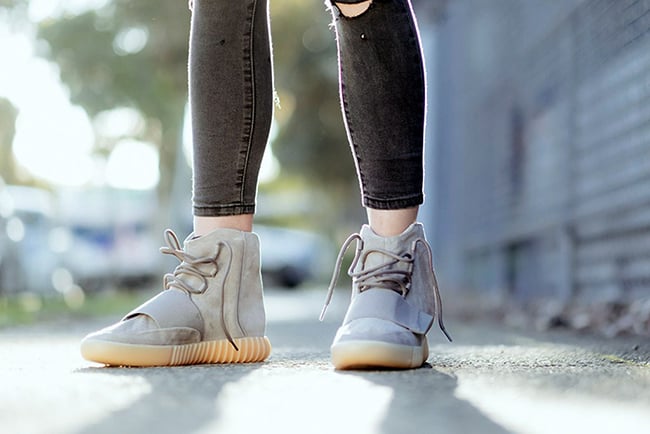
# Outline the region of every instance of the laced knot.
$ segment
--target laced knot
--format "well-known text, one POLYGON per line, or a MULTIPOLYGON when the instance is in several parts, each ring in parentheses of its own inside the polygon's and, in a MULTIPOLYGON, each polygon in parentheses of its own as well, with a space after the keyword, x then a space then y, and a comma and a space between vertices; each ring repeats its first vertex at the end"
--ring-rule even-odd
MULTIPOLYGON (((227 243, 221 240, 217 244, 217 249, 215 254, 211 256, 196 257, 189 254, 182 249, 180 241, 174 232, 169 229, 165 229, 164 236, 167 246, 159 248, 161 253, 171 255, 177 258, 180 262, 173 272, 165 274, 163 280, 164 290, 175 288, 186 292, 189 294, 203 294, 208 288, 208 278, 212 278, 216 276, 219 271, 217 259, 222 249, 228 250, 229 258, 225 272, 227 276, 230 269, 232 260, 232 247, 227 243), (185 280, 183 276, 195 277, 200 283, 197 288, 196 282, 185 280)), ((229 331, 225 322, 225 303, 221 302, 221 325, 228 340, 235 350, 239 351, 229 331)), ((225 282, 222 281, 221 288, 221 300, 224 300, 225 282)))
POLYGON ((348 237, 342 246, 336 261, 334 273, 330 282, 325 303, 319 319, 323 321, 327 308, 331 301, 335 287, 339 277, 343 259, 352 242, 357 241, 355 256, 347 272, 360 292, 379 288, 393 290, 406 297, 411 287, 413 270, 416 251, 419 245, 423 245, 427 253, 429 268, 432 273, 434 285, 432 289, 435 303, 435 312, 440 330, 451 343, 451 338, 447 332, 442 319, 442 302, 433 265, 433 255, 427 242, 421 238, 417 238, 412 242, 409 250, 401 255, 384 249, 370 249, 364 250, 364 241, 360 234, 356 233, 348 237), (366 267, 366 263, 370 254, 380 254, 386 257, 386 261, 377 265, 366 267), (355 270, 358 264, 362 264, 356 272, 355 270), (405 264, 401 268, 398 264, 405 264))
POLYGON ((182 249, 179 239, 173 231, 167 229, 164 234, 166 245, 168 246, 159 248, 161 253, 175 256, 180 262, 173 272, 165 274, 163 280, 165 289, 176 288, 192 294, 201 294, 208 288, 207 278, 215 277, 219 270, 217 263, 216 255, 212 256, 196 257, 189 254, 182 249), (183 275, 195 277, 201 282, 199 287, 183 279, 183 275))

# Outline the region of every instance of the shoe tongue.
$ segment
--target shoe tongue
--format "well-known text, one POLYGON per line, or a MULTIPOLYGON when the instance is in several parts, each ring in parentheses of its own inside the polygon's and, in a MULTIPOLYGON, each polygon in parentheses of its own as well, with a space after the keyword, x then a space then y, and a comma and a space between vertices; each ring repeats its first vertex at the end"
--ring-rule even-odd
MULTIPOLYGON (((360 234, 363 240, 363 253, 370 251, 365 257, 365 263, 357 265, 357 272, 362 266, 365 270, 372 268, 390 264, 393 260, 390 256, 381 252, 389 252, 401 256, 408 252, 410 253, 412 241, 416 239, 421 231, 421 224, 412 225, 400 235, 388 237, 383 237, 376 234, 368 225, 364 225, 361 230, 360 234)), ((398 262, 384 269, 390 276, 390 270, 407 270, 410 266, 405 262, 398 262)), ((401 277, 396 278, 401 279, 401 277)))
MULTIPOLYGON (((417 223, 410 226, 401 234, 389 237, 383 237, 376 234, 368 225, 364 225, 361 230, 360 234, 363 240, 363 247, 364 251, 373 250, 381 250, 390 252, 399 255, 403 254, 410 251, 412 242, 421 235, 422 229, 421 225, 417 223)), ((379 252, 373 252, 367 255, 366 263, 366 267, 376 266, 385 263, 391 259, 388 256, 379 252)))
MULTIPOLYGON (((187 254, 195 258, 211 257, 212 258, 217 257, 217 251, 222 248, 219 244, 220 241, 229 242, 242 235, 238 231, 227 229, 219 229, 198 237, 191 233, 184 241, 183 249, 187 254)), ((200 288, 203 283, 202 278, 186 273, 181 273, 179 277, 188 285, 194 288, 200 288)), ((195 264, 194 267, 207 273, 210 273, 214 266, 210 264, 195 264)))
POLYGON ((185 252, 194 257, 199 258, 197 257, 213 256, 217 253, 219 241, 229 242, 241 237, 240 231, 228 229, 218 229, 201 236, 196 236, 192 233, 185 239, 183 248, 185 252))
POLYGON ((183 242, 183 250, 188 254, 195 257, 213 256, 217 248, 217 241, 213 235, 211 234, 200 236, 195 236, 191 235, 183 242))

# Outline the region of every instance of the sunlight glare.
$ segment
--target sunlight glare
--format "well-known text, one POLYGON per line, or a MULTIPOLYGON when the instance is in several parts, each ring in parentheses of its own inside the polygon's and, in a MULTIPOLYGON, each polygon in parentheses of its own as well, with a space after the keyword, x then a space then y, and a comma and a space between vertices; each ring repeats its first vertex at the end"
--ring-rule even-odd
POLYGON ((116 188, 122 188, 140 190, 146 190, 155 188, 158 184, 160 175, 159 170, 159 155, 157 150, 152 144, 130 139, 119 141, 112 151, 107 162, 106 172, 107 182, 109 186, 116 188))
POLYGON ((17 161, 31 172, 51 182, 62 185, 80 185, 90 180, 92 174, 93 162, 89 154, 94 140, 94 135, 85 111, 79 107, 67 106, 56 108, 56 102, 49 100, 52 104, 50 111, 28 106, 19 114, 16 124, 16 134, 14 142, 14 150, 17 161))
POLYGON ((110 3, 110 0, 30 0, 28 4, 28 11, 29 17, 32 22, 39 22, 49 18, 56 18, 66 13, 75 14, 80 14, 92 9, 98 9, 103 7, 110 3))
POLYGON ((128 107, 119 107, 114 109, 103 111, 94 117, 93 122, 95 130, 99 136, 107 138, 116 138, 128 136, 136 136, 144 132, 145 126, 145 122, 140 112, 135 109, 128 107))
POLYGON ((141 51, 147 44, 149 36, 149 32, 147 28, 142 26, 137 26, 135 27, 131 27, 121 30, 116 36, 113 42, 113 49, 116 54, 122 56, 135 54, 141 51))
POLYGON ((36 176, 57 184, 66 185, 81 185, 91 178, 93 165, 90 155, 94 141, 94 134, 86 112, 79 107, 70 105, 67 92, 60 83, 56 66, 42 59, 34 57, 32 43, 27 35, 11 33, 6 29, 0 28, 0 48, 7 60, 4 67, 0 69, 0 95, 9 99, 18 109, 14 142, 14 152, 18 163, 36 176))
POLYGON ((236 376, 223 386, 216 398, 216 417, 197 432, 202 433, 225 432, 232 434, 268 431, 270 421, 276 422, 277 415, 291 408, 291 416, 283 420, 283 433, 301 432, 330 434, 340 431, 341 421, 345 422, 345 432, 360 434, 372 434, 381 432, 382 425, 389 412, 394 396, 394 389, 354 375, 343 375, 316 368, 297 369, 290 363, 276 361, 274 367, 268 370, 254 370, 240 378, 236 376), (250 417, 251 408, 255 408, 255 417, 250 417))

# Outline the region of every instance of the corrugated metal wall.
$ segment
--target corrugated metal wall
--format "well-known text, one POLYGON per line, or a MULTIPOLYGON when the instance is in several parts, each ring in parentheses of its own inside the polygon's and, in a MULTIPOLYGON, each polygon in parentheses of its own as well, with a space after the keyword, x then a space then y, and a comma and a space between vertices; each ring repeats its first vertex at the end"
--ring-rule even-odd
POLYGON ((562 300, 625 300, 650 296, 650 0, 455 0, 446 2, 445 16, 437 25, 435 104, 435 168, 427 174, 430 183, 435 186, 435 249, 440 274, 449 286, 489 290, 525 301, 539 296, 562 300))

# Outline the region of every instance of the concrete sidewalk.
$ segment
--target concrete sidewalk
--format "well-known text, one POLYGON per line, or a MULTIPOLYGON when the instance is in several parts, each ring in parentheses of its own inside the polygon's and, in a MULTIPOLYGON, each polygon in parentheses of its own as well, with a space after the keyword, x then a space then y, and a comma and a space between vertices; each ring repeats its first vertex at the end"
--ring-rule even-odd
POLYGON ((329 363, 328 346, 347 304, 347 293, 339 291, 324 323, 316 321, 325 293, 313 291, 288 292, 267 291, 267 308, 269 315, 268 334, 275 348, 269 361, 261 364, 164 368, 104 368, 80 359, 77 342, 85 333, 113 321, 114 317, 97 322, 40 325, 0 331, 0 433, 23 433, 251 433, 255 432, 286 433, 577 433, 649 432, 650 426, 650 340, 641 338, 602 339, 562 333, 542 334, 518 332, 487 323, 466 324, 452 317, 446 323, 455 341, 449 345, 435 329, 431 334, 432 355, 427 366, 413 371, 336 372, 329 363))

